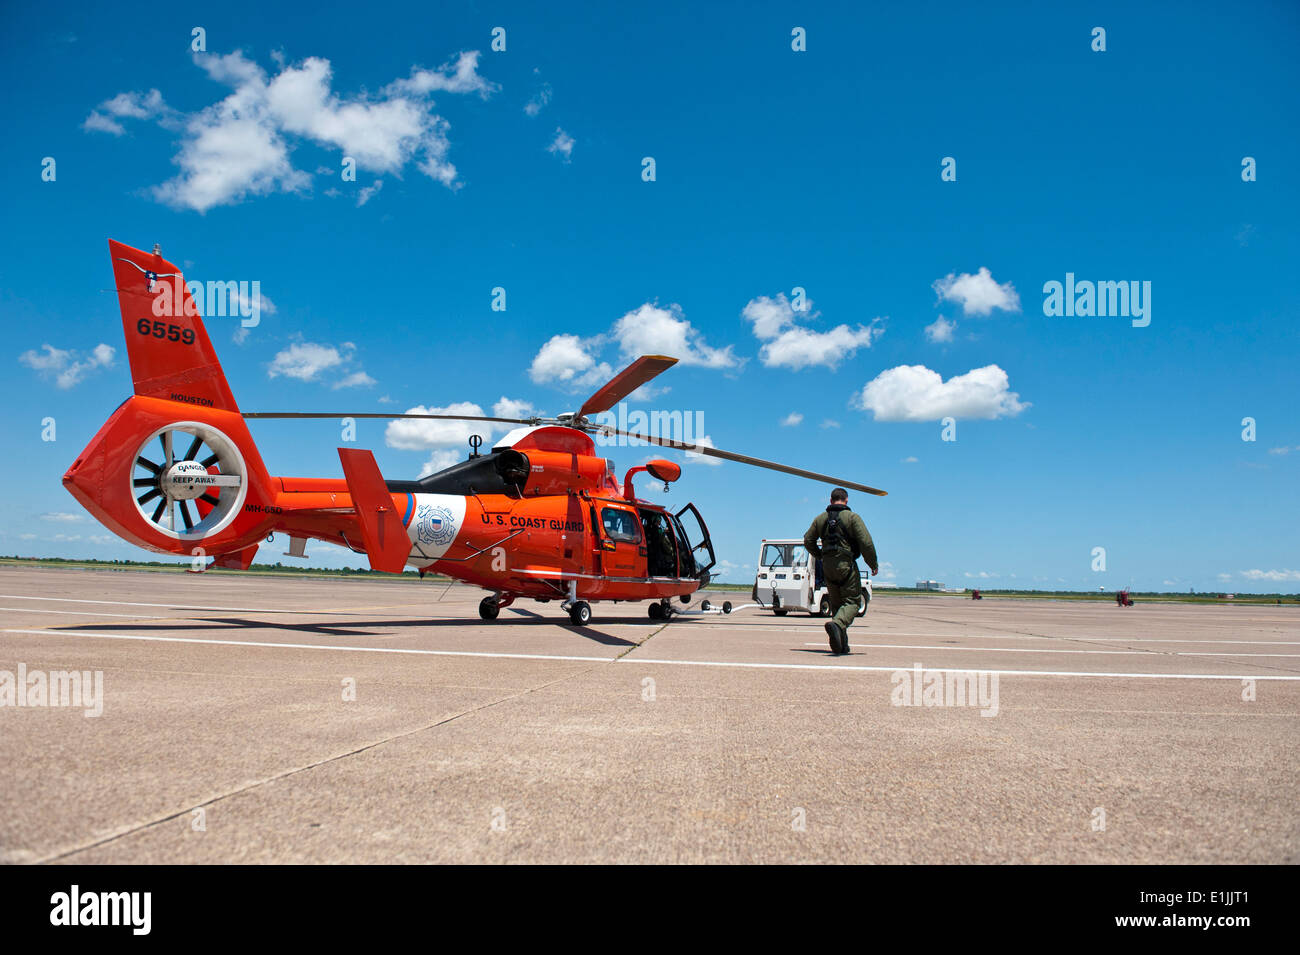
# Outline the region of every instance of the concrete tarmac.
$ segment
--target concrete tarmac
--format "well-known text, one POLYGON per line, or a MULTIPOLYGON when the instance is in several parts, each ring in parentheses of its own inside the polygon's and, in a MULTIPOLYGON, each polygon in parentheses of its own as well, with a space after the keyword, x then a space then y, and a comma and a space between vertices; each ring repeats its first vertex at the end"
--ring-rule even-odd
MULTIPOLYGON (((476 613, 482 591, 446 583, 3 567, 0 581, 0 861, 12 863, 659 862, 1295 863, 1300 856, 1300 612, 1294 607, 1098 603, 878 595, 851 633, 852 654, 831 657, 820 618, 752 609, 649 621, 645 604, 595 604, 590 626, 573 627, 556 603, 520 602, 486 623, 476 613), (102 698, 32 706, 32 684, 66 671, 102 672, 102 698)), ((710 601, 748 602, 748 594, 708 593, 710 601)))

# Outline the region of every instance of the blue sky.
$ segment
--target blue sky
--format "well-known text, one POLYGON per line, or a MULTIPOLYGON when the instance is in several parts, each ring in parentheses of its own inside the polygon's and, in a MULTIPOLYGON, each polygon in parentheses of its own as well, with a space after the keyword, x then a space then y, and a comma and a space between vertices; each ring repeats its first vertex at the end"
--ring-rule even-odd
MULTIPOLYGON (((893 581, 939 578, 952 586, 1300 591, 1297 232, 1298 8, 1292 3, 907 5, 655 4, 650 7, 426 4, 304 13, 236 2, 198 14, 165 8, 132 18, 98 4, 0 12, 4 191, 0 315, 10 350, 0 434, 9 449, 0 553, 145 558, 82 514, 59 477, 131 387, 105 239, 162 250, 194 280, 257 280, 269 305, 241 341, 234 318, 207 323, 243 410, 393 411, 510 399, 550 413, 576 408, 601 370, 645 344, 684 351, 644 408, 700 412, 717 446, 854 478, 891 491, 883 500, 854 494, 893 581), (1118 316, 1046 316, 1043 285, 1076 280, 1151 282, 1149 326, 1118 316), (799 287, 813 304, 802 313, 787 307, 799 287), (945 411, 957 420, 955 441, 941 440, 945 411), (42 418, 57 421, 57 441, 41 441, 42 418), (206 53, 191 51, 193 27, 205 29, 206 53), (358 163, 355 183, 339 176, 348 154, 358 163), (943 157, 956 159, 956 182, 941 179, 943 157), (792 28, 806 29, 806 51, 792 51, 792 28), (1242 181, 1243 157, 1255 159, 1256 181, 1242 181), (493 28, 505 28, 506 50, 491 50, 493 28), (1093 571, 1094 547, 1106 548, 1106 571, 1093 571), (496 287, 506 289, 506 311, 490 309, 496 287), (1256 419, 1256 441, 1242 440, 1245 417, 1256 419), (1093 28, 1105 28, 1105 52, 1093 51, 1093 28), (643 181, 643 157, 655 158, 655 181, 643 181)), ((690 462, 668 501, 701 506, 731 579, 749 579, 761 537, 801 536, 827 489, 775 473, 690 462)), ((273 473, 339 476, 337 423, 257 422, 253 432, 273 473)), ((381 422, 361 422, 357 437, 391 478, 408 478, 460 451, 463 436, 424 430, 403 440, 381 422)), ((646 458, 640 449, 615 449, 620 471, 646 458)), ((320 564, 353 563, 313 543, 320 564)))

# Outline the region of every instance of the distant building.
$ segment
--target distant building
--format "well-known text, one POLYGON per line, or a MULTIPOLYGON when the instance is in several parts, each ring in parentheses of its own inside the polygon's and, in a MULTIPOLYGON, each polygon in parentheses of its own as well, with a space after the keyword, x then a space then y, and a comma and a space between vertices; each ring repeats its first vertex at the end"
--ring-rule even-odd
POLYGON ((935 580, 923 580, 916 582, 915 589, 929 591, 943 591, 945 588, 943 583, 935 580))

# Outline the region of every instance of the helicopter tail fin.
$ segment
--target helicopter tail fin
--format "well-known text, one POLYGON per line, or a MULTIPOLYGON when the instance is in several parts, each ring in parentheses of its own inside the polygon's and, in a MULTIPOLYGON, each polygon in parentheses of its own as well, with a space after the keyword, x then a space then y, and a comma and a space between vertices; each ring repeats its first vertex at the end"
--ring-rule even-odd
POLYGON ((410 542, 402 519, 394 506, 392 494, 388 490, 372 453, 368 450, 339 448, 339 454, 349 492, 360 523, 363 540, 372 569, 388 573, 402 573, 410 551, 410 542))
POLYGON ((109 245, 135 394, 228 411, 239 411, 198 310, 178 266, 164 259, 158 251, 148 253, 109 239, 109 245))

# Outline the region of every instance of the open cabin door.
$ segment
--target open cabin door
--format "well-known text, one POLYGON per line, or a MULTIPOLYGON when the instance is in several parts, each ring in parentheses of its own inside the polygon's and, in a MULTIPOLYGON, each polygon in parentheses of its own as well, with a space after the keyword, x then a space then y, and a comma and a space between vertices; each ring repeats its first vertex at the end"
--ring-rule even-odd
MULTIPOLYGON (((681 576, 703 578, 717 562, 707 527, 695 505, 689 502, 684 508, 676 513, 675 520, 685 542, 685 550, 689 552, 693 568, 682 567, 681 576)), ((688 563, 683 554, 682 565, 688 563)))

